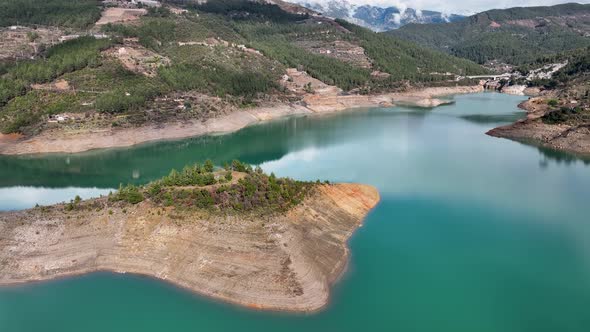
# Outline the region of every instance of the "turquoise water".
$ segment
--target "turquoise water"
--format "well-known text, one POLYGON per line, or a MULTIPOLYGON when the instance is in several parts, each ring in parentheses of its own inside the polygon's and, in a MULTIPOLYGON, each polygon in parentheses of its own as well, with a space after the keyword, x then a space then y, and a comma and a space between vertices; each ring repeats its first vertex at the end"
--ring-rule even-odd
POLYGON ((456 104, 431 110, 388 108, 361 110, 331 116, 294 118, 251 127, 231 135, 199 138, 73 155, 53 155, 38 157, 0 157, 0 209, 6 210, 63 200, 82 191, 87 197, 104 193, 124 182, 145 183, 185 164, 212 158, 218 165, 235 158, 261 165, 265 170, 296 178, 369 183, 378 187, 383 198, 351 241, 352 255, 348 272, 335 286, 330 305, 321 312, 307 315, 253 311, 203 298, 162 282, 139 276, 102 273, 0 289, 0 331, 398 331, 451 332, 590 331, 590 177, 590 164, 567 155, 484 135, 485 131, 523 116, 515 107, 522 97, 487 93, 455 97, 456 104))

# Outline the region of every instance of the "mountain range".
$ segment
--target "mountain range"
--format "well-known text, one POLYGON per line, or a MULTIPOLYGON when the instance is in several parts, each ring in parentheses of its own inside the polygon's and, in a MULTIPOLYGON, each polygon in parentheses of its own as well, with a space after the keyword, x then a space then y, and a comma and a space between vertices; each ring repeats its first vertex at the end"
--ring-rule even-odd
POLYGON ((442 24, 408 24, 399 29, 386 32, 388 34, 460 57, 466 58, 482 64, 497 60, 511 64, 520 64, 529 62, 539 57, 563 51, 581 48, 590 46, 590 5, 570 3, 553 6, 523 7, 490 10, 473 15, 459 21, 442 24))
POLYGON ((396 6, 383 7, 371 5, 358 5, 345 0, 332 0, 328 1, 306 0, 291 0, 294 2, 320 13, 327 17, 343 19, 355 24, 370 28, 375 31, 385 31, 399 28, 410 23, 424 24, 431 23, 442 23, 460 21, 464 16, 453 14, 447 14, 435 11, 395 7, 396 6))

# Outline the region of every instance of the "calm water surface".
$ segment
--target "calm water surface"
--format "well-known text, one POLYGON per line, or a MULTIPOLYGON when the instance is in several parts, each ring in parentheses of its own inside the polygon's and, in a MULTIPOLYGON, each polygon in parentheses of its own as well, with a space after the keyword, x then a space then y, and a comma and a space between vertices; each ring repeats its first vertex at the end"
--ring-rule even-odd
POLYGON ((350 270, 335 287, 329 308, 319 313, 307 315, 251 311, 206 299, 150 278, 104 273, 0 289, 0 331, 312 331, 491 332, 590 331, 590 164, 566 155, 484 135, 485 131, 523 116, 515 106, 523 98, 498 94, 476 94, 456 97, 456 104, 431 110, 385 108, 355 111, 332 116, 294 118, 251 127, 231 135, 199 138, 72 155, 51 155, 39 157, 0 157, 0 209, 7 210, 66 200, 76 196, 89 197, 107 193, 121 183, 144 183, 168 173, 169 169, 210 158, 220 165, 234 158, 262 166, 265 170, 300 179, 360 182, 377 186, 383 198, 353 238, 350 270))

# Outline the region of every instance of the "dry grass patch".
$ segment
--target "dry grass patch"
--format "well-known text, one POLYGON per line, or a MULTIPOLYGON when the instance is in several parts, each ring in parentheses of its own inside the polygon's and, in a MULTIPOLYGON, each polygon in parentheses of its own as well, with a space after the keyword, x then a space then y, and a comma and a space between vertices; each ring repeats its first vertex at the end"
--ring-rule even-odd
POLYGON ((142 16, 147 14, 147 10, 142 8, 143 9, 118 8, 106 8, 102 13, 101 18, 96 23, 97 26, 105 25, 111 23, 111 24, 118 23, 123 23, 138 20, 142 16))
POLYGON ((125 45, 111 48, 103 52, 103 54, 115 58, 127 69, 133 72, 141 74, 150 77, 155 77, 157 74, 157 70, 160 66, 167 65, 171 63, 169 59, 150 50, 136 43, 128 41, 123 44, 125 45))

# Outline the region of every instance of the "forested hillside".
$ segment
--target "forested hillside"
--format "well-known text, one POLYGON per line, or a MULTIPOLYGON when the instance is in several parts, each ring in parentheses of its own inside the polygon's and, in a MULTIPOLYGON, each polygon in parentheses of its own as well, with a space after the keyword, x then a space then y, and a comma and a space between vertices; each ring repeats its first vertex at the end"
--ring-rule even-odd
POLYGON ((0 61, 0 130, 4 133, 34 134, 44 129, 54 116, 67 114, 75 130, 109 126, 132 126, 174 118, 180 120, 207 118, 267 101, 300 101, 302 93, 314 93, 311 84, 297 94, 287 88, 293 77, 285 77, 288 67, 347 93, 368 93, 403 89, 409 85, 456 84, 454 75, 481 74, 487 71, 475 63, 421 47, 394 37, 376 33, 343 21, 337 21, 296 11, 286 11, 276 5, 260 1, 220 0, 201 4, 183 1, 168 1, 159 9, 101 8, 109 13, 108 22, 87 29, 96 19, 97 2, 89 0, 78 1, 50 0, 33 9, 32 1, 24 2, 22 11, 6 0, 1 0, 13 14, 1 13, 8 24, 14 24, 7 17, 18 18, 18 24, 43 24, 71 29, 78 34, 68 36, 67 40, 52 47, 36 42, 37 30, 28 30, 25 39, 37 52, 34 60, 0 61))
POLYGON ((497 60, 511 64, 522 64, 533 61, 541 55, 550 55, 558 52, 590 46, 590 5, 576 4, 572 3, 548 7, 538 7, 516 8, 501 10, 492 10, 480 13, 458 22, 442 24, 430 24, 426 25, 410 24, 388 34, 457 56, 469 59, 482 64, 492 60, 497 60))
POLYGON ((99 0, 44 0, 40 1, 36 0, 0 0, 0 26, 21 25, 47 25, 82 28, 90 26, 97 21, 100 16, 101 9, 99 0))

